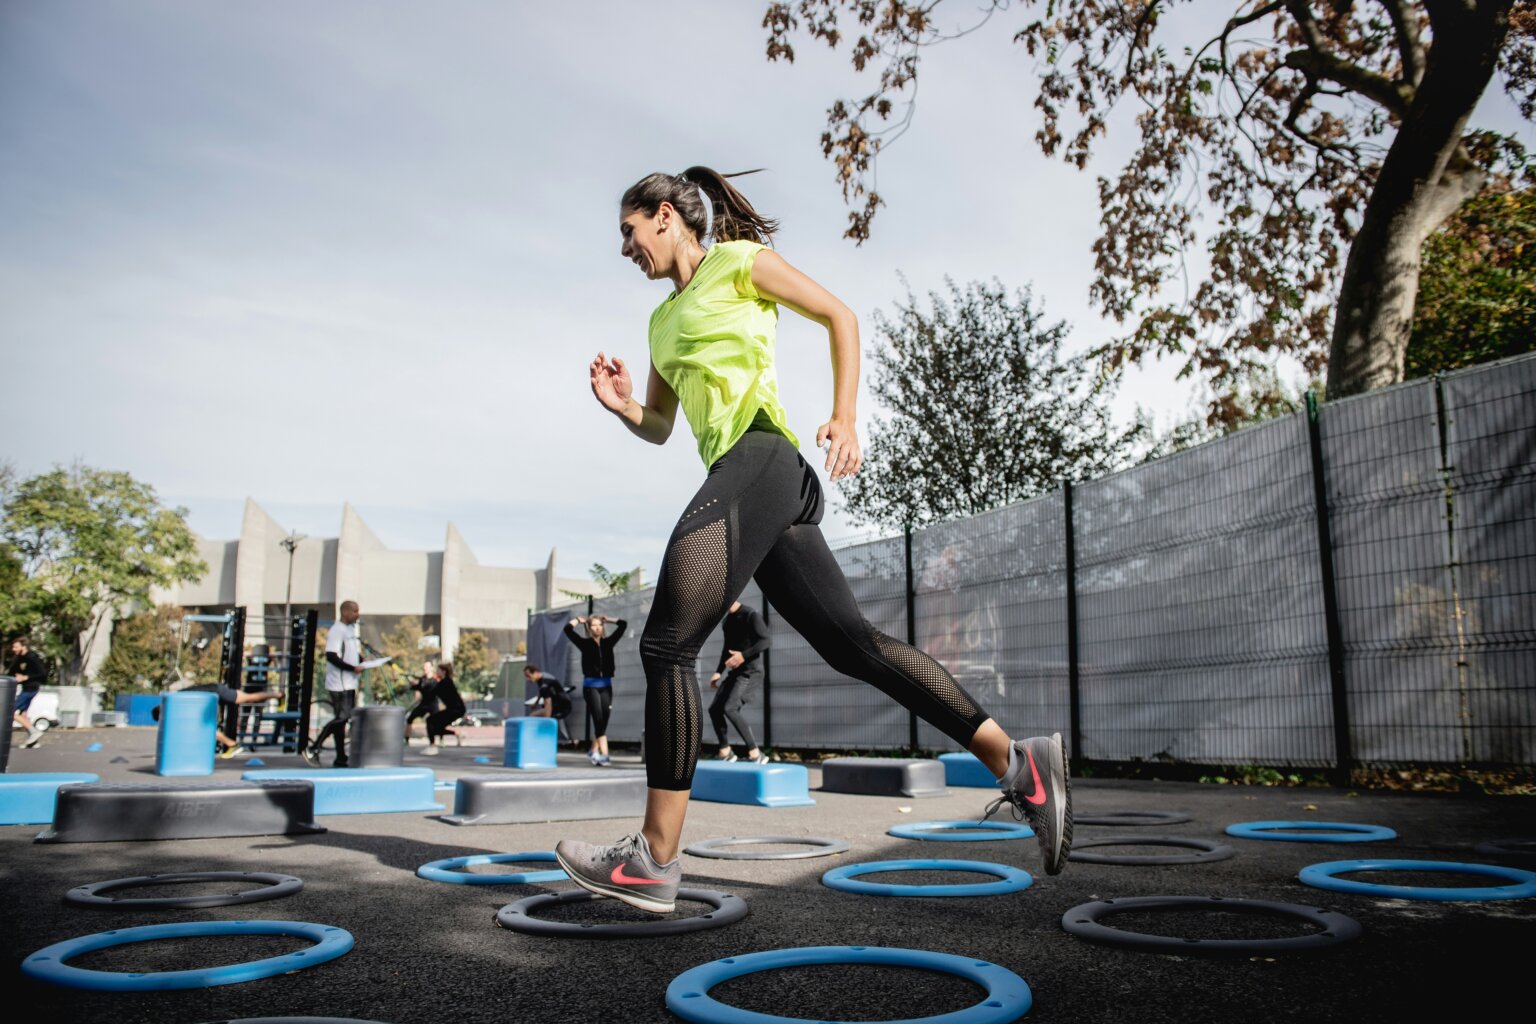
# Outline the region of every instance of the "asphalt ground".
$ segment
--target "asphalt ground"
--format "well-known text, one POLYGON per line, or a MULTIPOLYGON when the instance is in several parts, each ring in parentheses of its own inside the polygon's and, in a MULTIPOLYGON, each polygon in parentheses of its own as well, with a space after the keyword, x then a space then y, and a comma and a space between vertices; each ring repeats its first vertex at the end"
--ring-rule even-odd
MULTIPOLYGON (((639 819, 456 828, 425 813, 326 816, 319 836, 46 845, 31 842, 41 826, 0 826, 7 1006, 26 1021, 177 1024, 269 1015, 352 1017, 395 1024, 506 1022, 669 1022, 665 986, 686 969, 729 955, 799 946, 879 945, 938 951, 999 963, 1027 980, 1034 997, 1024 1021, 1053 1022, 1379 1021, 1527 1019, 1536 934, 1536 900, 1433 902, 1327 892, 1300 884, 1296 872, 1307 864, 1348 859, 1450 860, 1535 868, 1530 857, 1474 853, 1477 842, 1536 836, 1536 799, 1081 779, 1073 783, 1077 814, 1156 810, 1186 813, 1191 822, 1149 827, 1079 826, 1078 838, 1172 835, 1220 840, 1235 847, 1237 856, 1221 862, 1170 866, 1071 864, 1061 876, 1044 876, 1033 839, 942 844, 886 836, 896 823, 975 818, 991 794, 974 788, 924 800, 817 793, 820 772, 811 768, 813 807, 767 809, 695 801, 684 843, 717 836, 779 834, 827 836, 851 842, 847 855, 792 861, 685 860, 685 886, 730 892, 747 900, 751 914, 735 924, 691 934, 608 941, 523 935, 497 927, 493 916, 505 903, 571 885, 467 886, 427 882, 413 873, 424 862, 467 854, 547 850, 565 836, 606 843, 638 827, 639 819), (20 975, 19 961, 49 943, 141 924, 249 919, 308 921, 345 928, 356 947, 338 960, 281 977, 194 991, 111 995, 50 986, 20 975), (1150 953, 1086 942, 1062 930, 1062 914, 1085 902, 1151 894, 1263 899, 1338 911, 1363 925, 1361 938, 1319 952, 1226 956, 1150 953), (144 874, 205 870, 274 871, 302 877, 303 891, 285 899, 206 910, 110 911, 66 905, 61 894, 87 882, 144 874), (893 898, 848 894, 821 885, 820 875, 836 865, 888 859, 964 859, 1020 866, 1036 877, 1032 887, 1004 896, 893 898), (1258 820, 1320 820, 1387 825, 1399 838, 1361 845, 1243 840, 1222 835, 1228 823, 1258 820)), ((909 968, 822 965, 759 973, 716 986, 714 998, 748 1010, 820 1021, 906 1020, 957 1011, 978 1001, 982 991, 962 979, 909 968)), ((55 732, 36 750, 12 749, 9 771, 93 771, 105 781, 153 781, 153 730, 121 728, 55 732)), ((232 936, 147 943, 82 955, 76 966, 122 971, 177 970, 239 962, 305 948, 299 939, 232 936)), ((1284 938, 1317 930, 1301 920, 1203 912, 1116 915, 1116 927, 1188 938, 1284 938)), ((442 780, 488 769, 472 762, 487 749, 465 746, 428 759, 412 747, 405 762, 432 767, 442 780)), ((649 920, 614 900, 550 910, 550 918, 585 923, 649 920)), ((1373 872, 1350 877, 1396 884, 1489 886, 1500 881, 1464 875, 1373 872)), ((981 876, 917 872, 877 880, 912 883, 976 882, 981 876)), ((217 885, 139 890, 142 896, 227 890, 217 885)), ((239 777, 245 758, 217 762, 215 778, 239 777)), ((299 766, 297 757, 261 753, 267 768, 299 766)), ((1160 854, 1167 848, 1123 846, 1105 852, 1160 854)), ((700 904, 680 904, 676 918, 706 912, 700 904)), ((639 767, 638 758, 619 754, 614 766, 639 767)), ((587 767, 580 754, 561 754, 571 767, 587 767)))

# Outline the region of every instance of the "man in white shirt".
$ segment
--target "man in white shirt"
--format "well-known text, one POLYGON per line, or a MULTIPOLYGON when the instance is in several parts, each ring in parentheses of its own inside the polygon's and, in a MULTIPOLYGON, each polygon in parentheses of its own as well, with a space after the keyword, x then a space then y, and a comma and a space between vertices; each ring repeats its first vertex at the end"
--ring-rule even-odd
POLYGON ((332 767, 348 768, 345 728, 357 701, 357 693, 362 667, 361 645, 357 627, 360 611, 356 601, 346 600, 339 607, 339 619, 328 631, 325 654, 326 664, 324 680, 327 701, 331 704, 334 716, 310 746, 301 751, 304 760, 313 767, 320 767, 320 749, 328 738, 335 736, 336 757, 332 767))

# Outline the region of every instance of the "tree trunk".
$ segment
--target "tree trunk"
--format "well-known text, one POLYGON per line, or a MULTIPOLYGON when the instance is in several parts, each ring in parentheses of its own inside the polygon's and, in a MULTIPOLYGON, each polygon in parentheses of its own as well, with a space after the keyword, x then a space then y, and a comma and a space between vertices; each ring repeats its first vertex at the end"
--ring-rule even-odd
POLYGON ((1333 399, 1402 381, 1421 268, 1421 249, 1426 237, 1481 188, 1486 175, 1468 160, 1460 146, 1467 123, 1493 72, 1507 33, 1511 0, 1429 3, 1433 36, 1422 81, 1382 165, 1349 255, 1340 289, 1329 357, 1327 397, 1333 399))

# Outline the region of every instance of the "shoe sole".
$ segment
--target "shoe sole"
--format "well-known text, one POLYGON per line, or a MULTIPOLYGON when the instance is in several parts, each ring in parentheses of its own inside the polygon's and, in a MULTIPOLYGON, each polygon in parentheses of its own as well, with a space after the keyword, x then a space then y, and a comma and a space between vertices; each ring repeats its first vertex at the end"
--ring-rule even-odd
POLYGON ((27 749, 34 748, 40 743, 42 737, 41 734, 30 738, 23 743, 22 747, 27 749))
POLYGON ((555 855, 558 863, 572 881, 582 888, 598 896, 616 898, 640 910, 656 914, 666 914, 675 911, 675 902, 664 903, 635 895, 632 891, 605 886, 601 883, 585 879, 563 856, 557 848, 555 855))
POLYGON ((1059 875, 1067 863, 1071 847, 1073 830, 1067 756, 1059 733, 1051 735, 1044 784, 1055 799, 1048 801, 1055 813, 1054 820, 1050 822, 1050 830, 1057 838, 1055 857, 1051 856, 1052 851, 1042 850, 1045 871, 1049 875, 1059 875))

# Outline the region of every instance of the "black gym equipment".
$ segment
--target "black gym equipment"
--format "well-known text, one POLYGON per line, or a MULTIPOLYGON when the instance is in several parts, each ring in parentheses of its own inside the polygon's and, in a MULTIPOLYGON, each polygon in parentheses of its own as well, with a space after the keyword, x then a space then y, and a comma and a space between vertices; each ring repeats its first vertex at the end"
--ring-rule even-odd
POLYGON ((1068 910, 1061 919, 1063 928, 1074 936, 1091 941, 1143 951, 1178 954, 1248 955, 1318 951, 1356 938, 1363 932, 1358 922, 1344 915, 1319 908, 1267 901, 1217 897, 1151 896, 1122 898, 1086 903, 1068 910), (1140 933, 1114 928, 1100 922, 1112 914, 1139 911, 1221 911, 1294 917, 1321 927, 1323 931, 1280 939, 1198 939, 1140 933))
POLYGON ((785 860, 814 858, 842 853, 850 849, 848 842, 823 837, 766 835, 758 836, 709 838, 686 847, 683 852, 696 857, 736 860, 785 860), (802 845, 812 847, 805 850, 774 851, 726 850, 721 848, 741 845, 802 845))
POLYGON ((74 904, 99 908, 132 909, 208 908, 251 903, 284 897, 300 891, 303 886, 302 880, 292 875, 260 872, 211 871, 126 877, 91 883, 66 891, 64 901, 74 904), (226 881, 263 883, 259 887, 235 893, 172 897, 124 898, 105 895, 119 890, 153 885, 226 881))
POLYGON ((602 925, 547 920, 532 916, 532 912, 548 906, 608 899, 580 889, 532 896, 503 907, 496 915, 497 924, 507 929, 528 934, 563 937, 616 939, 623 938, 645 938, 708 930, 728 925, 745 917, 749 911, 746 902, 737 896, 714 891, 680 888, 676 899, 704 903, 712 908, 711 913, 685 918, 659 918, 653 921, 602 925))
POLYGON ((1116 838, 1076 839, 1068 859, 1075 862, 1117 865, 1170 865, 1215 862, 1235 857, 1235 849, 1229 845, 1210 840, 1189 837, 1148 836, 1131 839, 1116 838), (1137 855, 1092 853, 1082 852, 1087 848, 1102 846, 1138 846, 1142 845, 1186 848, 1200 852, 1188 854, 1137 855))

